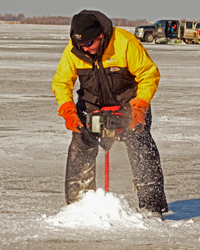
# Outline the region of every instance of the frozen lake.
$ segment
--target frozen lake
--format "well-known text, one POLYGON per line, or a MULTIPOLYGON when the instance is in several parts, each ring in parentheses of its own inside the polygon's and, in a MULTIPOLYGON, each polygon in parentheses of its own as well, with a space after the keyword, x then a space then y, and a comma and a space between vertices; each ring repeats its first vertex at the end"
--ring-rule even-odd
MULTIPOLYGON (((116 142, 110 152, 110 193, 108 197, 103 193, 104 183, 104 151, 100 150, 97 160, 97 181, 98 193, 91 193, 83 202, 72 207, 66 207, 64 196, 64 184, 65 168, 67 152, 71 137, 71 132, 65 129, 64 122, 57 114, 57 103, 51 91, 51 83, 63 51, 69 40, 69 26, 12 25, 0 24, 0 77, 1 81, 0 104, 0 115, 1 119, 0 128, 0 200, 0 249, 6 250, 17 249, 116 249, 122 250, 129 249, 200 249, 200 96, 200 45, 173 44, 167 45, 143 44, 161 72, 161 80, 158 90, 152 101, 152 110, 153 116, 152 133, 160 152, 165 181, 165 190, 170 212, 164 215, 164 222, 151 221, 142 217, 137 212, 137 196, 132 190, 132 175, 125 148, 123 143, 116 142), (87 208, 93 200, 97 203, 106 205, 100 212, 96 207, 87 214, 87 208), (113 201, 111 212, 107 207, 109 201, 113 201)), ((75 91, 80 87, 77 80, 75 91)), ((132 32, 135 28, 125 28, 132 32)))

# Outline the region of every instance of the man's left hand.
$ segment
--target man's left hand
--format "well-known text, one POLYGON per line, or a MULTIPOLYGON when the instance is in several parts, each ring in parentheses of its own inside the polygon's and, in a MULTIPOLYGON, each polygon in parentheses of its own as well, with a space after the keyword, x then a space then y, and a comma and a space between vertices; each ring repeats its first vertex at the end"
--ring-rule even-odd
POLYGON ((142 125, 135 133, 140 133, 143 129, 145 125, 145 120, 147 112, 150 106, 150 104, 145 101, 141 99, 132 99, 130 102, 130 103, 132 110, 132 121, 130 126, 130 130, 132 130, 136 128, 139 124, 143 124, 142 125))

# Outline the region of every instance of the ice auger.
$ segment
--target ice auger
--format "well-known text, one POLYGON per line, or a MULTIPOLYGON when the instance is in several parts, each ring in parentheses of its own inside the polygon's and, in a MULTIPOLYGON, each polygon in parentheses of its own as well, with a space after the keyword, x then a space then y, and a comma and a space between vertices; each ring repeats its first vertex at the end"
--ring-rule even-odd
MULTIPOLYGON (((109 191, 109 151, 115 141, 115 140, 122 141, 126 138, 124 137, 125 123, 125 117, 120 111, 121 106, 107 106, 109 107, 104 107, 99 110, 91 112, 92 113, 86 113, 86 128, 77 125, 77 127, 84 137, 89 140, 98 143, 105 151, 105 191, 109 191)), ((134 130, 133 132, 135 132, 140 128, 142 124, 139 124, 134 130)))

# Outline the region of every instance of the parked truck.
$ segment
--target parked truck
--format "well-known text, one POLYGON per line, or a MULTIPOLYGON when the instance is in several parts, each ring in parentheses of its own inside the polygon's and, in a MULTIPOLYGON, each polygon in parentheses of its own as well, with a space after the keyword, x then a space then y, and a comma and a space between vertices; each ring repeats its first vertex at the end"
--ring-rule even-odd
POLYGON ((196 27, 197 23, 189 21, 171 20, 159 20, 151 25, 139 26, 137 26, 134 33, 137 38, 143 42, 152 42, 155 38, 155 43, 169 43, 167 42, 173 39, 176 39, 180 41, 184 41, 186 43, 191 43, 198 44, 200 40, 198 34, 198 28, 196 27))

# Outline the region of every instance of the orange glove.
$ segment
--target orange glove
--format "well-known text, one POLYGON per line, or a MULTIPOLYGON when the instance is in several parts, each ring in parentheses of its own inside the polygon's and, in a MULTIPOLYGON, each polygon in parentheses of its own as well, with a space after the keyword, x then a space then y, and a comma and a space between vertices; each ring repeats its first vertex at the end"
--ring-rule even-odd
POLYGON ((132 110, 132 121, 130 127, 131 130, 133 130, 137 125, 142 124, 141 128, 136 131, 135 133, 140 133, 143 129, 145 125, 145 119, 148 109, 150 106, 150 104, 145 101, 141 99, 132 99, 130 102, 130 103, 132 110))
POLYGON ((76 128, 76 124, 77 124, 83 127, 83 125, 80 120, 77 114, 77 110, 75 105, 74 102, 66 102, 60 106, 58 110, 58 115, 63 117, 65 120, 65 124, 66 128, 71 130, 75 132, 82 133, 76 128))

